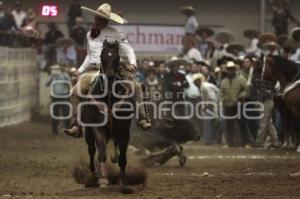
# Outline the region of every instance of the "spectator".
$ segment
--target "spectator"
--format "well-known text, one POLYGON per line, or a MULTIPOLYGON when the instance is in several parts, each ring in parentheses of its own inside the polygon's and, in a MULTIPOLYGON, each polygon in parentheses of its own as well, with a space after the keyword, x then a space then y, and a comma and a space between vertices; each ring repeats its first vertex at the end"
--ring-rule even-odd
POLYGON ((28 36, 31 37, 39 38, 40 37, 40 33, 38 29, 38 26, 37 15, 34 9, 29 9, 27 13, 27 16, 24 22, 22 30, 23 33, 28 36))
POLYGON ((214 70, 213 76, 216 81, 216 85, 219 89, 221 84, 222 78, 222 72, 220 67, 216 67, 214 70))
POLYGON ((45 45, 54 45, 57 40, 58 39, 62 37, 64 37, 63 33, 59 30, 57 28, 55 24, 55 23, 52 22, 48 24, 48 27, 49 29, 45 36, 44 43, 45 41, 45 45))
POLYGON ((253 118, 257 118, 259 114, 259 112, 254 110, 258 107, 254 103, 258 102, 257 96, 258 96, 257 88, 253 77, 254 73, 254 67, 253 62, 254 64, 254 59, 255 58, 247 56, 243 61, 243 66, 241 71, 241 75, 246 79, 248 88, 249 94, 245 100, 245 102, 247 102, 252 103, 247 106, 247 107, 252 109, 251 111, 247 111, 246 114, 252 118, 244 117, 242 117, 242 120, 244 120, 246 127, 245 131, 247 131, 253 143, 257 135, 258 125, 258 120, 253 118))
POLYGON ((77 60, 77 56, 76 51, 74 45, 74 40, 73 40, 69 38, 61 38, 56 41, 56 53, 57 63, 61 66, 65 66, 69 68, 70 67, 75 66, 77 60))
MULTIPOLYGON (((212 144, 215 142, 217 135, 215 135, 216 130, 215 125, 217 117, 218 119, 218 114, 219 90, 215 85, 205 81, 205 76, 200 73, 193 75, 193 80, 195 84, 199 90, 202 101, 204 102, 200 108, 201 115, 205 117, 202 123, 202 132, 203 142, 206 144, 212 144)), ((196 135, 199 136, 201 135, 196 135)))
POLYGON ((280 54, 279 49, 280 51, 280 46, 275 42, 266 42, 268 43, 263 44, 263 48, 265 55, 273 55, 277 56, 276 55, 278 56, 280 54))
POLYGON ((64 37, 63 33, 59 30, 57 28, 55 24, 55 23, 52 22, 48 24, 48 27, 49 29, 45 36, 44 40, 44 44, 46 45, 45 57, 46 61, 46 68, 57 63, 55 43, 59 38, 64 37))
POLYGON ((212 67, 216 67, 217 63, 215 62, 217 62, 218 50, 217 50, 213 41, 208 40, 207 43, 207 48, 208 46, 206 53, 205 55, 204 53, 204 58, 205 60, 210 62, 212 67))
POLYGON ((288 54, 288 59, 295 62, 295 63, 300 63, 300 32, 300 28, 299 27, 292 29, 290 32, 291 37, 292 37, 295 42, 296 43, 288 42, 287 43, 287 44, 291 50, 289 51, 291 52, 287 52, 288 54))
POLYGON ((226 31, 221 31, 216 34, 215 38, 217 42, 218 42, 220 46, 219 47, 218 54, 217 58, 220 59, 225 56, 229 57, 230 56, 226 51, 226 47, 227 49, 228 45, 234 41, 234 37, 230 32, 225 30, 226 31))
POLYGON ((14 31, 18 30, 18 28, 15 22, 13 15, 11 13, 10 9, 6 9, 8 10, 6 11, 4 17, 1 17, 0 20, 0 30, 3 31, 14 31))
MULTIPOLYGON (((199 90, 195 84, 194 83, 193 79, 192 64, 187 64, 186 67, 186 73, 185 77, 187 82, 188 82, 188 87, 184 89, 185 93, 185 100, 189 102, 193 105, 193 108, 196 107, 197 102, 201 101, 200 100, 200 94, 199 90)), ((192 119, 191 117, 193 125, 196 129, 196 131, 200 133, 201 129, 201 122, 199 122, 199 120, 196 116, 196 114, 195 113, 192 119)), ((192 110, 189 109, 189 106, 186 106, 186 115, 190 115, 189 114, 192 110)), ((197 136, 193 139, 198 140, 199 140, 201 136, 197 136)))
POLYGON ((300 26, 300 22, 291 14, 290 10, 287 5, 287 2, 284 2, 284 0, 273 0, 272 6, 273 14, 272 24, 275 30, 275 32, 278 37, 281 35, 287 35, 288 33, 288 21, 290 20, 299 26, 300 26))
MULTIPOLYGON (((68 117, 70 110, 68 105, 69 101, 69 97, 71 82, 71 80, 68 74, 64 72, 60 66, 56 65, 55 65, 51 67, 52 73, 48 80, 47 79, 46 86, 48 86, 48 88, 51 84, 51 96, 53 109, 52 122, 52 130, 54 135, 57 135, 59 131, 58 129, 59 123, 59 119, 56 118, 59 117, 68 117), (53 104, 55 103, 59 103, 57 105, 53 104)), ((70 123, 69 119, 64 119, 65 128, 69 128, 70 123)))
MULTIPOLYGON (((148 72, 145 82, 145 85, 147 89, 150 101, 155 103, 157 106, 158 108, 159 103, 163 100, 163 96, 164 90, 163 83, 158 79, 156 74, 155 69, 149 69, 148 72)), ((151 116, 153 126, 157 126, 159 124, 157 118, 152 117, 156 115, 154 115, 154 110, 152 110, 156 107, 150 106, 150 118, 151 116)))
POLYGON ((202 55, 205 56, 207 55, 208 49, 209 48, 208 39, 214 35, 214 31, 210 29, 205 27, 200 27, 202 28, 198 28, 196 32, 200 37, 200 43, 199 48, 202 55))
POLYGON ((81 17, 77 17, 76 19, 76 23, 73 27, 70 33, 70 37, 75 40, 76 46, 76 47, 81 48, 83 48, 85 45, 85 41, 87 32, 85 28, 82 26, 83 20, 83 18, 81 17))
MULTIPOLYGON (((172 102, 184 101, 184 89, 188 88, 189 85, 187 80, 186 79, 184 71, 180 70, 180 67, 185 65, 187 64, 186 60, 175 57, 173 57, 170 61, 166 63, 166 67, 167 65, 171 70, 166 77, 166 90, 171 93, 172 93, 172 102)), ((183 104, 176 106, 175 112, 177 116, 184 116, 185 114, 185 108, 183 104)))
POLYGON ((77 17, 81 17, 82 15, 81 4, 81 0, 73 0, 73 3, 70 5, 68 13, 68 19, 67 23, 69 32, 70 37, 71 36, 71 32, 73 27, 74 27, 76 23, 76 19, 77 17))
POLYGON ((214 77, 212 76, 209 65, 205 62, 200 62, 202 63, 201 72, 204 76, 206 80, 206 82, 208 82, 212 84, 217 85, 217 83, 214 77))
POLYGON ((227 56, 229 56, 236 60, 242 60, 245 55, 245 47, 241 44, 236 43, 232 43, 227 46, 225 50, 226 50, 227 56))
MULTIPOLYGON (((273 121, 273 117, 272 117, 274 105, 273 96, 272 92, 273 93, 275 89, 271 86, 267 85, 263 85, 264 89, 261 89, 259 93, 259 99, 263 104, 263 116, 259 121, 259 125, 256 142, 256 146, 259 147, 263 147, 268 148, 272 146, 276 146, 277 147, 279 146, 278 135, 278 134, 274 125, 273 121), (267 139, 267 136, 270 136, 271 140, 270 139, 271 143, 268 143, 266 139, 267 139)), ((282 101, 280 99, 277 103, 282 101)))
POLYGON ((4 17, 5 13, 5 11, 3 7, 3 1, 0 1, 0 18, 4 17))
POLYGON ((195 9, 191 6, 182 6, 181 9, 182 13, 187 17, 185 25, 185 31, 186 35, 190 35, 195 36, 196 31, 199 25, 198 24, 197 18, 195 16, 195 9))
POLYGON ((258 31, 249 29, 249 30, 244 31, 244 35, 249 41, 248 47, 246 49, 246 53, 249 55, 256 56, 260 56, 258 55, 262 52, 261 51, 258 45, 259 43, 259 38, 260 32, 258 31))
POLYGON ((16 1, 15 5, 15 9, 12 12, 12 14, 13 16, 18 29, 20 30, 22 27, 27 16, 26 12, 22 10, 22 8, 21 1, 16 1))
POLYGON ((223 113, 225 124, 225 137, 227 144, 225 147, 234 145, 234 136, 233 138, 235 126, 234 125, 234 121, 237 120, 240 128, 240 133, 242 141, 242 146, 249 147, 249 143, 250 141, 247 134, 244 133, 245 126, 243 122, 240 118, 239 114, 243 113, 238 111, 241 109, 241 104, 246 98, 248 94, 246 83, 247 83, 244 77, 236 74, 236 70, 237 66, 233 61, 229 61, 226 65, 227 69, 227 77, 223 80, 221 84, 220 95, 220 100, 223 106, 223 113))
POLYGON ((165 82, 166 73, 167 71, 166 72, 166 68, 164 64, 165 63, 161 63, 160 65, 159 63, 159 66, 157 70, 157 75, 159 80, 163 82, 165 82))
POLYGON ((195 37, 188 35, 182 39, 183 49, 183 58, 187 60, 187 61, 191 63, 195 62, 199 62, 203 61, 203 58, 200 52, 197 47, 198 47, 198 43, 195 37))

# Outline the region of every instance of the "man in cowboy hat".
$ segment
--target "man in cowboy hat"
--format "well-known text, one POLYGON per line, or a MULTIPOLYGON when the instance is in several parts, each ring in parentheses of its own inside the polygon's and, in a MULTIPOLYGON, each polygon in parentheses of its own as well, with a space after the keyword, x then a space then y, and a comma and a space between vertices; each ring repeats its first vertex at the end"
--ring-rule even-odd
POLYGON ((260 51, 259 46, 258 48, 259 41, 258 37, 259 39, 260 32, 255 30, 249 29, 244 31, 244 35, 248 40, 249 38, 249 43, 247 48, 246 49, 246 53, 249 55, 255 55, 255 56, 259 55, 260 51))
MULTIPOLYGON (((63 68, 58 65, 54 65, 52 66, 51 67, 51 74, 48 79, 46 83, 47 87, 51 86, 51 100, 53 105, 55 104, 53 103, 60 103, 53 106, 53 113, 54 116, 56 116, 52 118, 52 130, 54 135, 57 135, 59 132, 59 120, 56 118, 60 116, 67 117, 70 111, 68 106, 61 104, 64 103, 68 103, 69 99, 68 97, 70 92, 71 82, 70 76, 63 70, 63 68)), ((65 128, 68 128, 70 123, 69 119, 64 119, 64 122, 65 128)))
MULTIPOLYGON (((142 90, 141 86, 134 81, 134 75, 137 70, 137 66, 136 57, 132 48, 129 44, 124 35, 108 25, 109 21, 113 21, 120 24, 124 24, 124 19, 115 13, 111 12, 111 7, 108 3, 104 3, 96 10, 91 9, 86 7, 81 7, 83 11, 84 11, 95 16, 95 21, 92 30, 87 33, 87 55, 84 61, 78 70, 81 75, 82 73, 80 80, 73 89, 71 97, 71 101, 73 108, 72 129, 66 129, 65 132, 67 134, 74 137, 82 137, 82 131, 80 126, 77 120, 77 107, 80 102, 80 98, 79 94, 87 94, 91 81, 95 75, 99 70, 101 65, 101 61, 100 56, 102 51, 103 43, 106 39, 111 42, 119 41, 119 51, 120 55, 128 58, 127 72, 123 77, 124 78, 134 82, 134 88, 129 88, 135 91, 135 98, 137 103, 142 103, 143 99, 142 94, 142 90)), ((151 124, 148 122, 144 107, 145 106, 139 106, 139 123, 140 127, 144 130, 151 128, 151 124)))
MULTIPOLYGON (((288 53, 288 59, 297 63, 300 63, 300 45, 299 47, 300 41, 300 29, 298 26, 290 31, 290 35, 291 35, 293 41, 288 41, 286 45, 289 45, 290 51, 290 53, 288 53)), ((285 47, 286 49, 286 46, 285 47)))
POLYGON ((227 49, 225 49, 228 54, 230 54, 230 56, 237 60, 238 59, 245 54, 244 51, 245 53, 245 48, 242 44, 236 43, 231 43, 233 44, 229 44, 226 48, 227 49))
POLYGON ((265 55, 279 55, 280 47, 276 42, 270 41, 272 42, 268 42, 264 44, 263 43, 263 48, 265 55))
POLYGON ((202 55, 206 55, 208 50, 208 38, 212 37, 214 35, 214 31, 209 28, 205 27, 199 27, 196 32, 199 37, 200 35, 200 46, 199 44, 200 51, 202 55))
POLYGON ((185 35, 182 40, 183 50, 183 58, 187 60, 189 62, 199 62, 203 61, 203 59, 202 55, 198 49, 198 43, 195 37, 190 35, 185 35))
MULTIPOLYGON (((202 123, 202 137, 205 144, 213 144, 215 141, 216 136, 215 133, 216 132, 215 125, 215 120, 217 119, 218 115, 218 107, 217 105, 219 101, 219 90, 214 84, 207 82, 205 77, 202 73, 197 73, 192 76, 194 83, 198 89, 201 97, 201 99, 204 103, 200 106, 201 111, 201 115, 209 117, 203 122, 202 123), (213 105, 211 104, 215 104, 215 106, 213 105)), ((201 135, 196 135, 199 136, 201 135)))
POLYGON ((277 44, 278 40, 278 38, 275 34, 271 33, 264 33, 259 37, 260 45, 262 48, 264 54, 267 55, 279 55, 279 45, 277 44))
POLYGON ((274 2, 272 4, 273 15, 272 24, 275 30, 277 36, 283 35, 287 35, 288 33, 288 24, 289 20, 290 20, 299 26, 300 24, 300 22, 293 16, 288 7, 286 0, 274 0, 274 2))
POLYGON ((186 35, 195 35, 196 31, 198 27, 198 22, 196 17, 195 16, 195 12, 196 14, 194 7, 190 6, 182 6, 181 9, 182 13, 187 17, 185 25, 185 31, 186 35))
MULTIPOLYGON (((225 125, 225 136, 227 144, 226 146, 232 146, 234 143, 233 131, 234 127, 234 120, 231 116, 236 116, 241 107, 241 103, 245 100, 248 95, 248 90, 247 83, 246 79, 242 76, 237 74, 237 64, 233 61, 228 61, 226 65, 227 73, 227 77, 222 81, 220 91, 220 100, 222 104, 223 108, 223 112, 222 116, 224 117, 225 125)), ((240 120, 240 115, 236 118, 239 124, 240 129, 240 133, 242 140, 242 146, 248 147, 250 140, 245 130, 245 125, 241 119, 240 120)))
POLYGON ((62 66, 71 67, 76 65, 77 59, 77 54, 74 45, 74 40, 70 38, 59 38, 56 42, 56 55, 57 63, 61 65, 62 66))
POLYGON ((218 56, 216 57, 221 58, 224 56, 230 56, 226 51, 227 46, 234 41, 234 37, 229 31, 225 30, 218 32, 215 37, 215 39, 220 45, 218 52, 218 56))

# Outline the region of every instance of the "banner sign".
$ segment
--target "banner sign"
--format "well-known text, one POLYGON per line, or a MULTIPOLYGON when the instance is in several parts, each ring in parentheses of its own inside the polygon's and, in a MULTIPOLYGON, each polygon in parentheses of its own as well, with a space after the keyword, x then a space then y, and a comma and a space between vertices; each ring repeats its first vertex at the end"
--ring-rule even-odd
POLYGON ((129 42, 136 52, 142 52, 165 53, 180 53, 182 48, 181 40, 184 35, 184 26, 172 26, 138 25, 116 25, 115 28, 125 34, 129 42))

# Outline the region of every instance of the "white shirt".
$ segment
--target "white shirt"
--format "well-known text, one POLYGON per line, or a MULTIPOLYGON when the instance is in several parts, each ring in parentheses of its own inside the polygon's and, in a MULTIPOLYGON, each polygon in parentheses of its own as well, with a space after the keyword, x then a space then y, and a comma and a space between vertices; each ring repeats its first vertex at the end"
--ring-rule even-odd
POLYGON ((200 95, 200 93, 198 88, 194 83, 192 76, 192 74, 187 74, 186 77, 186 79, 189 85, 189 87, 184 90, 185 93, 187 97, 192 98, 199 97, 200 95))
POLYGON ((258 51, 259 51, 258 45, 259 41, 259 39, 255 38, 251 40, 249 45, 247 49, 246 50, 247 54, 255 54, 256 56, 257 52, 258 51))
POLYGON ((213 84, 208 82, 202 82, 200 90, 201 96, 202 96, 204 101, 212 101, 217 102, 219 99, 220 90, 213 84))
POLYGON ((199 25, 198 26, 198 22, 195 16, 190 16, 187 20, 185 26, 185 33, 189 33, 194 34, 196 31, 199 25))
POLYGON ((90 30, 87 34, 87 55, 84 61, 78 70, 80 74, 81 73, 82 73, 92 64, 101 64, 101 60, 100 56, 102 51, 103 43, 106 39, 110 42, 118 41, 119 43, 119 53, 121 56, 125 56, 129 59, 128 60, 131 65, 137 66, 136 57, 134 51, 130 45, 129 44, 125 36, 121 33, 115 29, 109 26, 108 26, 101 30, 101 31, 100 35, 92 40, 91 35, 90 37, 91 32, 90 30))
POLYGON ((22 11, 18 12, 15 10, 13 10, 12 13, 13 16, 16 24, 19 29, 21 29, 22 26, 25 19, 27 15, 25 14, 27 13, 21 10, 22 11))
POLYGON ((184 59, 186 59, 188 61, 192 61, 192 62, 194 61, 199 62, 203 61, 203 58, 200 52, 197 48, 191 48, 186 54, 185 56, 184 54, 184 59))
POLYGON ((289 56, 289 60, 292 61, 296 63, 300 63, 300 48, 298 48, 295 53, 289 56))

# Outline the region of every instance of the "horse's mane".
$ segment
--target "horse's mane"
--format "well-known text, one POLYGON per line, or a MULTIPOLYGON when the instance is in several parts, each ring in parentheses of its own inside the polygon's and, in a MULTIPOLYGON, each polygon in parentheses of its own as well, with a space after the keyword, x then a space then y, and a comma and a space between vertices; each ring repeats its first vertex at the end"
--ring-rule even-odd
POLYGON ((291 80, 296 76, 300 69, 300 66, 294 62, 291 61, 280 56, 276 56, 273 55, 269 56, 273 59, 274 59, 275 64, 278 70, 282 72, 287 78, 287 79, 291 80))

